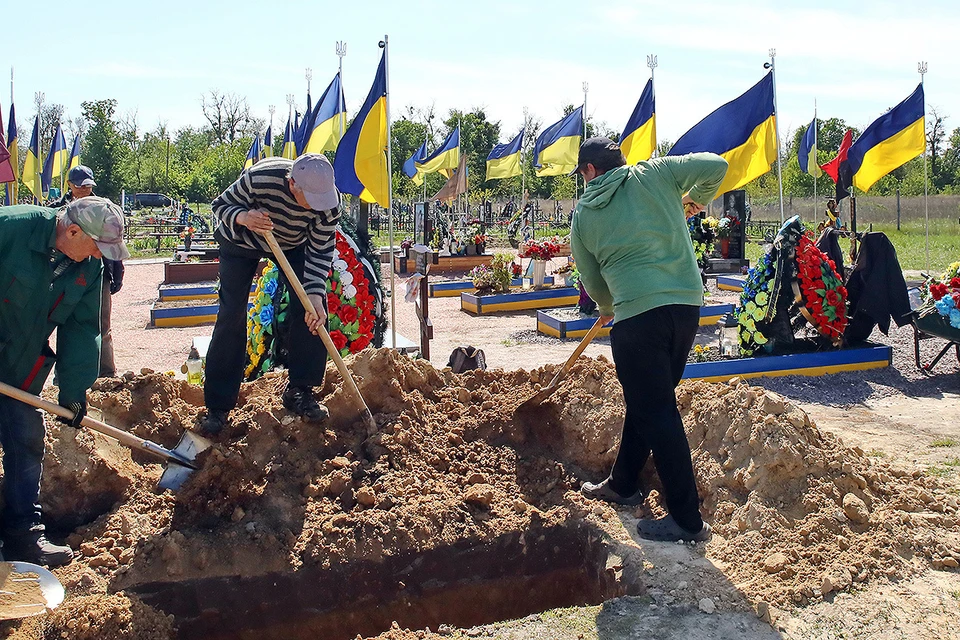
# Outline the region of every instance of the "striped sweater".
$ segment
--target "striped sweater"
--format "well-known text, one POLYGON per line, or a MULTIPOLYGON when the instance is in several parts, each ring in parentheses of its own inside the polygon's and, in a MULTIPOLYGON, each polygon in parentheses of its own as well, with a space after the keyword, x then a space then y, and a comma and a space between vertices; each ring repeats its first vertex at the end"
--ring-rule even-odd
POLYGON ((237 180, 212 202, 212 210, 220 222, 219 232, 230 242, 240 247, 262 251, 268 255, 271 251, 264 237, 235 222, 239 213, 249 210, 261 210, 269 213, 274 226, 273 232, 281 249, 288 250, 307 242, 305 251, 304 288, 308 294, 323 295, 335 248, 335 231, 340 215, 339 209, 317 211, 299 206, 289 187, 287 178, 294 161, 284 158, 275 157, 262 160, 244 171, 237 180))

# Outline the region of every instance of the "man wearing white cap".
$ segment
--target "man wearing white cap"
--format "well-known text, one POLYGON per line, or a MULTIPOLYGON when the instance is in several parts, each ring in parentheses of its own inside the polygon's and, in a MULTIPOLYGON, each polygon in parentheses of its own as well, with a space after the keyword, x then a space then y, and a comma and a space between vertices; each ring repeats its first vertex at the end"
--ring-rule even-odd
MULTIPOLYGON (((97 377, 99 366, 99 326, 102 268, 101 257, 120 260, 130 257, 123 243, 123 213, 117 205, 101 197, 85 197, 73 201, 63 210, 28 205, 0 208, 0 381, 38 395, 55 363, 58 371, 59 403, 74 412, 75 419, 65 422, 77 428, 86 412, 86 393, 97 377), (48 338, 57 330, 56 353, 49 345, 48 338)), ((59 567, 72 559, 72 549, 48 542, 41 520, 39 496, 44 444, 44 422, 38 410, 6 396, 0 396, 0 444, 3 450, 3 509, 0 513, 0 530, 5 558, 59 567)))
POLYGON ((212 203, 212 209, 219 221, 215 236, 220 244, 219 289, 219 310, 206 361, 205 398, 207 414, 200 424, 200 431, 212 435, 218 434, 227 424, 229 411, 236 405, 243 374, 247 337, 247 309, 249 294, 260 259, 273 257, 262 233, 271 229, 320 316, 306 313, 297 296, 290 295, 291 324, 288 385, 283 394, 284 407, 310 422, 322 422, 329 413, 313 396, 313 387, 322 386, 327 354, 316 328, 326 321, 326 281, 332 262, 341 196, 335 187, 333 167, 322 154, 304 154, 295 161, 283 158, 264 159, 250 167, 212 203))

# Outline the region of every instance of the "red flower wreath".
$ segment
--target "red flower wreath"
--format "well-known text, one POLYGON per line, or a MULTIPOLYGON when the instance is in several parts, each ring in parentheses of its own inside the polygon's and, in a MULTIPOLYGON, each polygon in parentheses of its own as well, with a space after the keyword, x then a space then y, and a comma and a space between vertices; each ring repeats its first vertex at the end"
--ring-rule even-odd
POLYGON ((846 326, 846 301, 847 293, 833 264, 815 245, 807 236, 802 236, 798 244, 797 253, 798 277, 802 298, 809 313, 808 319, 820 333, 836 341, 840 339, 846 326))

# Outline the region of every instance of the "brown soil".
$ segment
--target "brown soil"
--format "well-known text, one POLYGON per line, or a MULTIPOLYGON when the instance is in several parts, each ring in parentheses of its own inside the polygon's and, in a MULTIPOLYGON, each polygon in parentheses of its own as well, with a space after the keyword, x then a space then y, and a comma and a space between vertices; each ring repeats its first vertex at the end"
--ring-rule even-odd
MULTIPOLYGON (((565 585, 596 568, 573 603, 542 594, 541 608, 605 600, 626 593, 642 593, 651 583, 640 550, 613 509, 580 496, 580 481, 602 477, 613 461, 623 415, 622 398, 612 365, 605 358, 580 360, 534 420, 515 420, 512 412, 557 370, 553 364, 529 372, 493 370, 456 375, 384 350, 367 350, 349 363, 379 427, 368 434, 332 366, 321 394, 332 415, 321 428, 290 417, 278 399, 286 374, 271 374, 244 387, 229 428, 202 458, 202 466, 177 494, 155 492, 160 466, 97 435, 50 424, 42 501, 53 525, 75 530, 67 539, 81 557, 57 573, 68 589, 67 600, 54 616, 5 627, 16 638, 88 637, 101 624, 100 637, 353 637, 385 631, 380 640, 435 636, 399 629, 436 627, 439 610, 465 626, 494 621, 485 606, 506 618, 526 615, 515 595, 533 583, 565 585), (509 556, 517 548, 550 560, 520 569, 526 555, 509 556), (556 570, 551 576, 529 574, 531 583, 509 573, 513 561, 517 572, 556 570), (309 593, 310 586, 326 581, 328 591, 309 593), (315 611, 328 603, 340 613, 315 611)), ((897 469, 819 430, 802 410, 770 392, 736 381, 729 384, 683 383, 678 392, 705 512, 717 535, 697 551, 719 567, 746 607, 773 608, 815 603, 856 587, 908 579, 930 568, 955 567, 960 555, 957 501, 939 481, 897 469)), ((106 421, 171 447, 202 410, 201 390, 169 377, 155 374, 101 381, 89 396, 106 421)), ((660 495, 655 491, 635 515, 663 514, 660 495)), ((656 477, 648 467, 648 485, 656 488, 656 477)))

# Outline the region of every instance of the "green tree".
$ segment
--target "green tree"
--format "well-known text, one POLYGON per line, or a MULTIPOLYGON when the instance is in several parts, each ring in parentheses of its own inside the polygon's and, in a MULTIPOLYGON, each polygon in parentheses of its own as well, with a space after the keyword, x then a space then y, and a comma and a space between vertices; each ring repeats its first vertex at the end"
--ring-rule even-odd
POLYGON ((97 191, 100 195, 117 201, 123 186, 122 177, 122 168, 126 159, 127 151, 118 129, 118 124, 114 118, 117 101, 113 99, 94 101, 81 102, 83 116, 89 124, 89 129, 84 143, 83 154, 84 163, 93 170, 97 183, 97 191))
POLYGON ((499 142, 500 128, 499 122, 493 123, 487 120, 487 116, 482 108, 475 108, 469 112, 464 112, 456 109, 450 110, 447 119, 443 121, 449 132, 459 125, 461 129, 460 136, 460 154, 467 154, 468 175, 471 188, 488 189, 496 187, 493 181, 488 183, 485 179, 486 171, 486 159, 490 151, 499 142))

